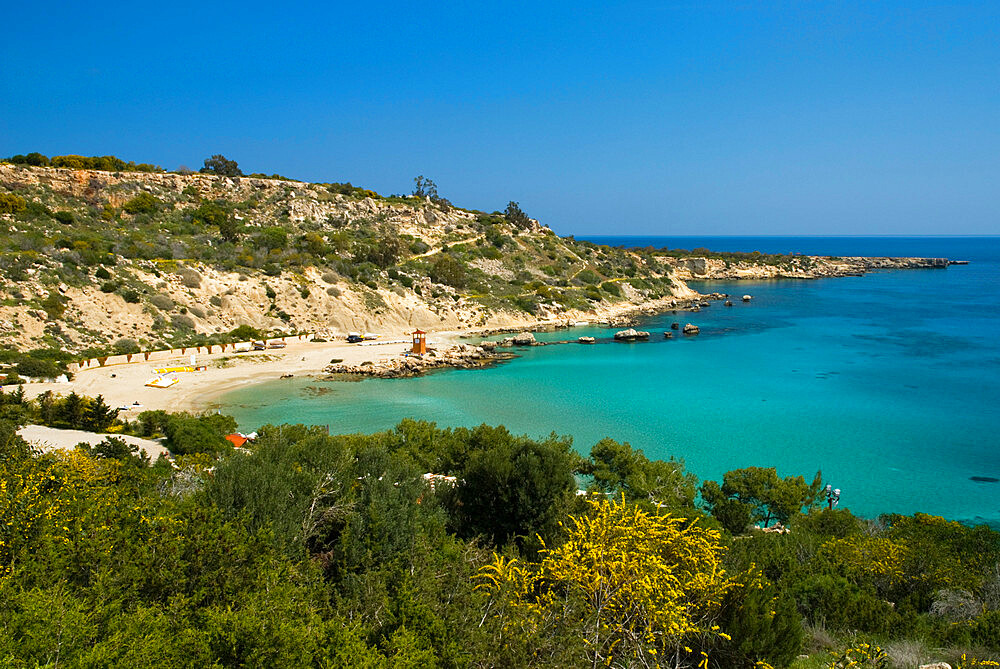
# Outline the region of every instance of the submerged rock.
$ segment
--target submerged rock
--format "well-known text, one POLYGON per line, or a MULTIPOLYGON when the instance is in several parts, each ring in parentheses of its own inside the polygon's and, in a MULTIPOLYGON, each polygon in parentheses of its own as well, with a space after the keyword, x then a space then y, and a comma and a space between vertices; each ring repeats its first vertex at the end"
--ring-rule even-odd
POLYGON ((678 322, 673 322, 670 327, 671 327, 672 330, 677 330, 681 327, 680 326, 678 322))

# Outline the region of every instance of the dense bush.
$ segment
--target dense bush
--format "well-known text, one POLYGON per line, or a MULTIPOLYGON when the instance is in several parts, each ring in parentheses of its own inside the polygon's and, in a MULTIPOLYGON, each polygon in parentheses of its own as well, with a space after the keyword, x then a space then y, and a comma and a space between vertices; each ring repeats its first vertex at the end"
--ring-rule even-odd
MULTIPOLYGON (((860 648, 859 634, 923 640, 929 647, 977 645, 980 657, 996 651, 1000 617, 992 573, 1000 557, 1000 535, 984 527, 969 528, 927 516, 892 516, 863 532, 847 511, 815 512, 792 519, 790 535, 757 533, 734 540, 719 531, 681 494, 669 513, 661 507, 662 491, 694 486, 675 464, 653 461, 610 439, 592 450, 586 465, 569 450, 568 440, 519 438, 498 427, 444 429, 414 420, 374 435, 333 436, 314 426, 265 426, 247 453, 236 453, 222 436, 236 427, 229 417, 143 412, 133 424, 122 424, 100 398, 42 396, 33 402, 18 392, 0 394, 0 509, 7 523, 0 524, 0 599, 5 627, 0 653, 19 666, 48 662, 57 648, 67 666, 89 665, 556 666, 655 664, 660 657, 679 667, 789 666, 803 649, 801 619, 860 648), (884 600, 878 591, 881 572, 856 561, 835 542, 866 537, 891 539, 921 558, 924 576, 946 567, 950 579, 968 589, 961 606, 914 609, 911 600, 884 600), (151 463, 123 441, 113 438, 75 452, 34 454, 13 430, 25 418, 55 425, 133 430, 148 436, 164 434, 177 457, 173 466, 151 463), (585 501, 574 494, 573 472, 588 470, 599 492, 585 501), (425 471, 452 475, 455 481, 424 482, 425 471), (963 622, 940 622, 946 611, 963 622)), ((918 590, 927 579, 916 572, 905 577, 918 590)))
POLYGON ((0 214, 7 213, 13 214, 22 212, 26 209, 27 205, 25 200, 19 196, 8 193, 0 193, 0 214))
POLYGON ((122 205, 122 209, 129 214, 154 213, 160 205, 159 199, 147 192, 143 192, 128 200, 122 205))

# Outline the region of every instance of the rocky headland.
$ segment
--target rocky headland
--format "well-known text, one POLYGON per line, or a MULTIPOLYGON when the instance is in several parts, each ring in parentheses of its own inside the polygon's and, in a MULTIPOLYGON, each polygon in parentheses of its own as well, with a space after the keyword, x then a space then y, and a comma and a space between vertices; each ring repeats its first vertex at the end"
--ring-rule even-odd
POLYGON ((779 279, 811 279, 859 276, 871 271, 895 269, 943 269, 953 264, 964 264, 964 262, 940 258, 843 257, 794 255, 782 257, 782 262, 752 261, 705 257, 672 258, 669 262, 675 268, 677 277, 684 280, 756 280, 779 279))

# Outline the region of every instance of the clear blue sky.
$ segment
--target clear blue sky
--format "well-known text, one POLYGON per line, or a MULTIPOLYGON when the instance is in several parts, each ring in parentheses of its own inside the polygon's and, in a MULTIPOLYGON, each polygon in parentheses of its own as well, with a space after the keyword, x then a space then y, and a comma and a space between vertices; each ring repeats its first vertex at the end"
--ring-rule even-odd
POLYGON ((350 181, 385 193, 410 192, 414 175, 428 175, 456 205, 501 210, 509 199, 564 234, 1000 234, 1000 2, 931 3, 915 1, 822 2, 749 2, 617 3, 384 3, 184 2, 8 3, 0 55, 0 153, 111 154, 136 161, 197 168, 208 155, 221 152, 245 169, 320 181, 350 181))

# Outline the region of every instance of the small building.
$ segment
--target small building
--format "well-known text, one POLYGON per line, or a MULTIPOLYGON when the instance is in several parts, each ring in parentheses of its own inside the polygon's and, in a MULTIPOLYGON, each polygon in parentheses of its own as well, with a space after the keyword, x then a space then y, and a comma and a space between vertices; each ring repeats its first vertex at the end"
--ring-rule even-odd
POLYGON ((241 434, 235 433, 237 434, 229 434, 225 436, 225 439, 231 442, 235 448, 241 448, 249 439, 241 434))
POLYGON ((412 353, 421 355, 427 353, 427 333, 418 329, 412 333, 412 353))

